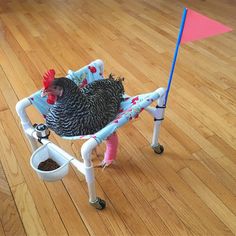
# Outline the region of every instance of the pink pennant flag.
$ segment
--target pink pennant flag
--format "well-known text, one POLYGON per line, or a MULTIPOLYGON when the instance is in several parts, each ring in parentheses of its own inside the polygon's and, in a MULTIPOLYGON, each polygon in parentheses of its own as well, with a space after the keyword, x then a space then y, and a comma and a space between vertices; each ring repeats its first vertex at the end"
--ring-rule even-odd
POLYGON ((187 13, 185 21, 184 28, 181 40, 182 45, 183 44, 192 41, 198 40, 216 35, 227 32, 232 31, 232 29, 218 22, 198 13, 190 9, 187 9, 187 13))

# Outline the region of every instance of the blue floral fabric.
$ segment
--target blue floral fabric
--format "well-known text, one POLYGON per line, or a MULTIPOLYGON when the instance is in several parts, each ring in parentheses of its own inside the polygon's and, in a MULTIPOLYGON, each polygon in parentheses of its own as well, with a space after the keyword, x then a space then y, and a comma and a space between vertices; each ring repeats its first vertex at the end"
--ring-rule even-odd
MULTIPOLYGON (((62 137, 62 138, 71 140, 84 139, 95 138, 99 143, 103 141, 120 127, 129 121, 133 119, 138 117, 139 113, 152 103, 153 101, 159 99, 160 95, 156 90, 154 92, 131 97, 124 95, 124 100, 121 104, 119 113, 114 121, 110 123, 101 130, 94 134, 89 135, 85 135, 70 137, 62 137)), ((97 80, 103 79, 103 69, 100 64, 95 61, 90 64, 86 66, 75 72, 70 70, 69 69, 68 74, 66 77, 74 81, 81 88, 94 81, 97 80)), ((45 118, 51 106, 51 105, 47 103, 47 97, 41 97, 41 91, 38 91, 29 97, 31 102, 39 111, 45 118)))

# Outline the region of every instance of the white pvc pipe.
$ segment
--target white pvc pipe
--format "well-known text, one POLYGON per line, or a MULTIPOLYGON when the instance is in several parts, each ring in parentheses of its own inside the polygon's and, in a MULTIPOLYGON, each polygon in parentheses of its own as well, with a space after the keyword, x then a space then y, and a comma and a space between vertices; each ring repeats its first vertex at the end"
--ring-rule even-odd
POLYGON ((24 130, 28 129, 28 128, 32 127, 32 125, 27 114, 26 113, 25 109, 29 106, 31 105, 31 103, 28 98, 25 98, 21 100, 16 104, 16 109, 17 113, 20 118, 21 122, 22 125, 24 130))
POLYGON ((160 95, 160 98, 163 98, 164 100, 165 96, 164 97, 166 90, 166 88, 162 87, 157 89, 154 91, 160 95))
POLYGON ((81 149, 81 155, 84 161, 86 167, 90 167, 91 165, 91 154, 93 149, 98 145, 97 141, 93 138, 88 139, 82 146, 81 149))
POLYGON ((152 142, 151 146, 154 147, 158 146, 158 141, 160 129, 160 126, 161 122, 159 121, 155 121, 154 124, 153 133, 152 142))
POLYGON ((155 147, 159 145, 158 141, 159 137, 160 130, 160 126, 164 117, 165 108, 161 108, 164 106, 165 102, 165 89, 164 92, 160 98, 158 99, 157 103, 160 108, 153 108, 153 109, 149 111, 154 117, 155 121, 154 122, 153 134, 152 141, 152 147, 155 147))
POLYGON ((104 64, 102 60, 100 59, 98 59, 93 62, 98 63, 102 71, 101 72, 103 75, 104 71, 104 64))
POLYGON ((81 173, 85 175, 85 170, 84 163, 81 162, 75 158, 70 161, 70 162, 74 167, 75 165, 76 169, 78 169, 81 173))
POLYGON ((32 139, 32 135, 26 132, 27 130, 32 129, 33 131, 33 127, 31 122, 25 110, 25 109, 31 105, 31 103, 29 99, 27 98, 25 98, 21 100, 16 104, 16 110, 19 117, 21 121, 22 126, 26 136, 28 138, 32 151, 34 151, 38 148, 38 144, 36 140, 33 137, 32 139))
POLYGON ((146 111, 154 117, 155 117, 156 108, 149 106, 145 108, 146 111))
POLYGON ((38 142, 31 136, 27 134, 26 135, 26 136, 29 141, 32 152, 36 151, 37 150, 39 146, 38 147, 38 142))
POLYGON ((97 199, 96 191, 95 186, 94 170, 92 165, 91 158, 91 154, 93 149, 98 145, 97 141, 93 138, 91 138, 88 140, 82 145, 81 150, 81 155, 84 161, 85 175, 86 181, 88 186, 89 196, 89 202, 92 203, 96 201, 97 199))
POLYGON ((95 181, 94 181, 90 183, 87 183, 89 196, 89 202, 92 203, 96 202, 97 200, 96 189, 95 185, 95 181))

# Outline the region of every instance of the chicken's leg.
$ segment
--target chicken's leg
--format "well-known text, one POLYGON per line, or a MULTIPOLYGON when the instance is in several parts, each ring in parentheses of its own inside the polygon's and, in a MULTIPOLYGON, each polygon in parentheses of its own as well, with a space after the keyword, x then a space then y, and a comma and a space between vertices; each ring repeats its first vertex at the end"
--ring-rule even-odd
POLYGON ((106 149, 103 161, 97 166, 95 167, 102 167, 103 169, 107 167, 113 163, 115 161, 117 152, 118 144, 118 137, 115 131, 114 133, 107 138, 106 143, 106 149))

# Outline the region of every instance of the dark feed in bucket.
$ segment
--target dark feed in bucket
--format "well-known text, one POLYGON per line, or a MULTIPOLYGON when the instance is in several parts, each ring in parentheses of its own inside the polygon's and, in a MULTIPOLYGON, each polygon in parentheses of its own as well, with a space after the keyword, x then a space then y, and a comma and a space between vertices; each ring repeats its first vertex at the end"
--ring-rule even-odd
POLYGON ((39 162, 38 168, 39 170, 46 171, 51 171, 56 169, 60 167, 57 162, 56 162, 50 158, 46 160, 40 163, 39 162))

